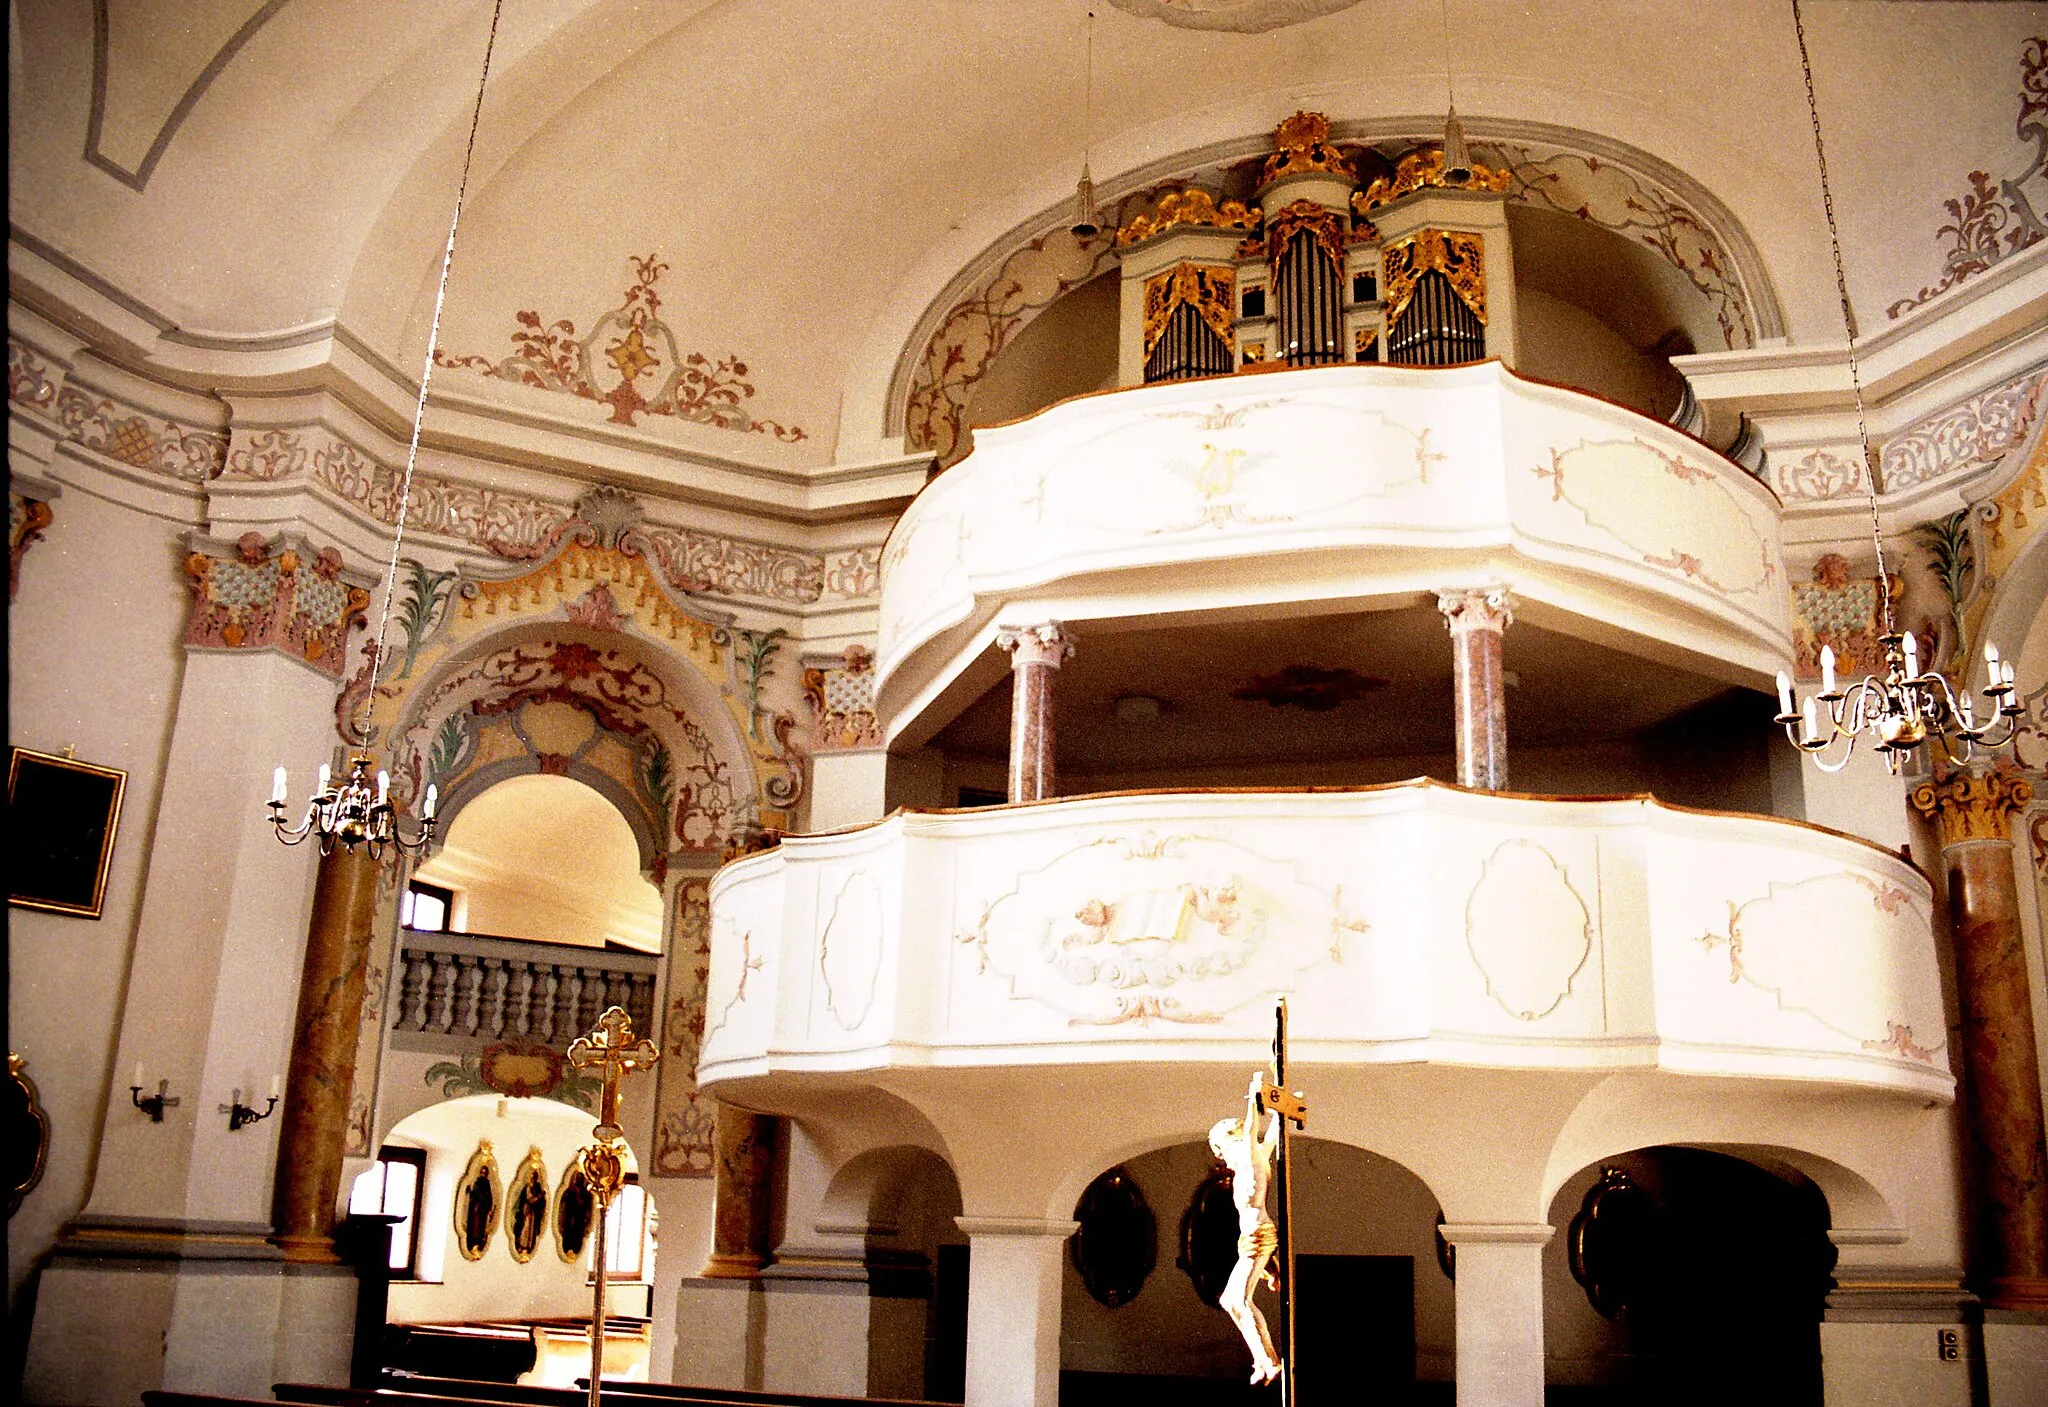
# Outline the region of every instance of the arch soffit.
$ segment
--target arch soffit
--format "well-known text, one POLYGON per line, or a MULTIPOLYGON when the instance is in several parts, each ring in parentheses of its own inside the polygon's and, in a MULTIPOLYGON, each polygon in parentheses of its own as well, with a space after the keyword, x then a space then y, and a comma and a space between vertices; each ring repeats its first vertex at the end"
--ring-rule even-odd
MULTIPOLYGON (((1474 151, 1511 171, 1510 200, 1588 221, 1646 245, 1682 273, 1714 313, 1730 349, 1783 335, 1782 309, 1754 241, 1724 202, 1680 169, 1638 147, 1580 129, 1514 119, 1466 119, 1474 151)), ((950 449, 969 392, 1008 339, 1065 293, 1108 267, 1113 249, 1108 234, 1079 243, 1063 227, 1071 198, 1024 218, 959 270, 924 308, 897 351, 880 417, 884 435, 905 435, 907 448, 950 449)), ((1214 182, 1228 166, 1271 153, 1271 135, 1262 131, 1156 159, 1099 184, 1098 197, 1115 224, 1166 187, 1214 182)), ((1435 119, 1393 118, 1332 121, 1332 142, 1393 153, 1437 140, 1435 119)), ((849 405, 862 388, 849 387, 849 405)))
POLYGON ((841 1165, 832 1175, 815 1216, 820 1226, 865 1226, 890 1203, 932 1171, 942 1170, 954 1189, 956 1202, 960 1197, 958 1177, 948 1160, 931 1148, 914 1144, 894 1144, 866 1149, 841 1165))
POLYGON ((2022 443, 2009 452, 2008 461, 1988 481, 1999 486, 1974 503, 1971 510, 1982 524, 1979 569, 1988 591, 1981 603, 1971 639, 1978 647, 1990 640, 2016 657, 2048 595, 2048 534, 2041 530, 2048 521, 2048 415, 2040 415, 2022 443))

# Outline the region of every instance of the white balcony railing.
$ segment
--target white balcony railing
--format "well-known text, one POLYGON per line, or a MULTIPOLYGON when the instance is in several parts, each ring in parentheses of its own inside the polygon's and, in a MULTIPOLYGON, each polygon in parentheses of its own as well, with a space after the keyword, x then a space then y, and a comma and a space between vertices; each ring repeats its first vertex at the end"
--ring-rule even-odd
POLYGON ((712 946, 700 1078, 707 1083, 785 1071, 879 1071, 897 1067, 1218 1060, 1256 1067, 1270 1033, 1269 993, 1290 992, 1295 1055, 1303 1063, 1431 1062, 1455 1066, 1604 1070, 1633 1068, 1882 1087, 1945 1100, 1952 1090, 1926 877, 1892 853, 1803 823, 1674 809, 1647 799, 1572 800, 1488 795, 1420 782, 1352 791, 1104 795, 972 812, 897 815, 862 829, 785 840, 778 850, 730 864, 712 883, 712 946))
POLYGON ((892 739, 951 687, 1004 623, 1220 612, 1244 614, 1300 602, 1394 602, 1442 587, 1505 579, 1533 613, 1559 628, 1638 635, 1683 652, 1706 673, 1764 688, 1790 658, 1789 604, 1776 496, 1730 461, 1680 432, 1592 396, 1523 379, 1493 361, 1451 369, 1343 366, 1135 388, 1071 401, 1012 425, 976 431, 976 450, 929 485, 899 520, 883 552, 876 707, 892 739))

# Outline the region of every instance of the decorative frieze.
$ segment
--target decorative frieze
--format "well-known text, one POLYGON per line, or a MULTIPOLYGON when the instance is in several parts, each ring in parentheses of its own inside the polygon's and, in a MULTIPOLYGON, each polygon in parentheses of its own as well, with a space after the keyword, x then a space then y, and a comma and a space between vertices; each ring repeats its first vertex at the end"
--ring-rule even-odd
POLYGON ((2036 371, 2005 385, 1970 398, 1919 421, 1885 442, 1880 457, 1883 492, 1893 493, 1940 478, 1990 467, 2021 443, 2034 422, 2048 388, 2048 371, 2036 371))
MULTIPOLYGON (((1887 663, 1879 637, 1882 631, 1879 583, 1875 578, 1851 578, 1849 561, 1839 554, 1829 553, 1816 562, 1811 581, 1792 585, 1794 652, 1797 678, 1820 678, 1819 652, 1824 646, 1833 650, 1839 672, 1846 678, 1883 673, 1887 663)), ((1895 576, 1890 585, 1896 601, 1901 582, 1895 576)))
POLYGON ((232 555, 218 556, 199 550, 187 556, 185 568, 196 597, 183 642, 189 647, 237 649, 276 649, 307 662, 337 680, 343 668, 345 638, 350 624, 365 618, 370 592, 343 579, 341 553, 328 546, 308 560, 303 550, 280 543, 272 548, 258 532, 241 536, 232 555))

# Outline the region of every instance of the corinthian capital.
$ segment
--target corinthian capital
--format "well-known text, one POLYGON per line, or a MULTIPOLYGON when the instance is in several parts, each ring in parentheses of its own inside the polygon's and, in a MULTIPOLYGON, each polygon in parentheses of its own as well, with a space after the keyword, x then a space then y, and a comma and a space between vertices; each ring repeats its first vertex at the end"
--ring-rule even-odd
POLYGON ((1936 823, 1943 848, 1968 841, 2008 841, 2011 816, 2032 801, 2031 783, 2005 772, 1988 769, 1959 770, 1939 780, 1921 782, 1910 792, 1909 801, 1920 814, 1936 823))
POLYGON ((1074 651, 1073 638, 1060 623, 1048 621, 1037 625, 1000 628, 996 640, 998 647, 1012 656, 1013 669, 1032 664, 1041 664, 1056 668, 1074 651))
POLYGON ((1480 586, 1437 589, 1437 604, 1453 634, 1478 629, 1502 632, 1512 622, 1516 603, 1509 588, 1504 583, 1480 586))

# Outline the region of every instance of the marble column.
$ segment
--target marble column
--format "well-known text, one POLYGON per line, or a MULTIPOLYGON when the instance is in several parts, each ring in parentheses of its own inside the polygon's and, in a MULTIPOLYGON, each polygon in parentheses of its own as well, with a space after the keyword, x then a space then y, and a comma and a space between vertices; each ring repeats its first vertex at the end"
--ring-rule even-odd
POLYGON ((1067 1239, 1078 1229, 1078 1222, 1014 1218, 961 1217, 955 1222, 970 1238, 965 1407, 1058 1407, 1062 1270, 1067 1239))
POLYGON ((713 1244, 709 1259, 700 1273, 704 1278, 754 1278, 768 1264, 773 1224, 774 1163, 779 1136, 779 1119, 727 1104, 719 1104, 715 1115, 713 1244))
POLYGON ((2044 1149, 2044 1120, 2009 819, 2032 798, 2028 782, 1979 766, 1915 786, 1910 801, 1938 827, 1946 873, 1959 1005, 1974 1209, 1973 1286, 1995 1309, 2048 1311, 2048 1149, 2044 1149))
POLYGON ((373 932, 380 865, 365 849, 337 848, 319 861, 294 1025, 294 1037, 280 1125, 273 1203, 274 1240, 290 1262, 339 1264, 333 1239, 364 992, 366 963, 373 932))
POLYGON ((1001 628, 996 644, 1012 657, 1013 686, 1008 797, 1011 802, 1038 800, 1055 794, 1054 758, 1053 676, 1074 648, 1072 638, 1057 621, 1032 626, 1001 628))
POLYGON ((1456 1250, 1455 1318, 1457 1407, 1540 1407, 1544 1400, 1544 1337, 1542 1251, 1554 1232, 1548 1224, 1466 1224, 1443 1225, 1442 1234, 1456 1250))
POLYGON ((1502 660, 1503 630, 1512 622, 1514 602, 1505 585, 1438 590, 1438 607, 1445 617, 1454 646, 1454 700, 1458 782, 1463 786, 1491 791, 1505 790, 1508 784, 1505 689, 1502 660))

